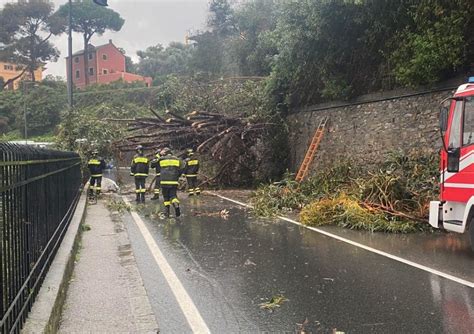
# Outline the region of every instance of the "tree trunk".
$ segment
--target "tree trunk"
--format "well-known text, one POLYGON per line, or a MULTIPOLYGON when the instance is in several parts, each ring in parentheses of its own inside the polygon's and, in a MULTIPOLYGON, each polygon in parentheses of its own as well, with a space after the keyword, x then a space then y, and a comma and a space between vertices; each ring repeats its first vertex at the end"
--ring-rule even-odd
POLYGON ((14 83, 14 81, 15 81, 22 77, 25 72, 27 71, 27 67, 24 67, 21 73, 14 77, 10 79, 9 79, 3 83, 3 89, 7 87, 9 85, 14 83))
POLYGON ((34 82, 36 81, 35 75, 35 71, 34 67, 30 69, 30 71, 31 81, 34 82))
POLYGON ((85 86, 87 86, 89 85, 89 81, 88 62, 88 48, 90 37, 88 37, 85 33, 84 35, 84 70, 85 82, 85 86))

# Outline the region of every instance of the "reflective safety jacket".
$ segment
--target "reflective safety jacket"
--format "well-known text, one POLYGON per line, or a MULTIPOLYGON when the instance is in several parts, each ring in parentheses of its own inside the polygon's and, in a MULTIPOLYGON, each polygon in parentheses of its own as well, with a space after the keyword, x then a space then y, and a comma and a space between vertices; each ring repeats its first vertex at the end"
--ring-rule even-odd
POLYGON ((160 158, 159 161, 159 165, 157 169, 157 173, 160 173, 160 185, 163 186, 171 185, 172 186, 178 186, 179 184, 178 180, 181 175, 183 171, 185 166, 183 161, 176 157, 172 155, 167 155, 160 158))
POLYGON ((161 156, 158 154, 156 154, 154 159, 151 162, 151 168, 154 168, 156 170, 156 174, 159 178, 160 174, 159 167, 159 160, 161 156))
POLYGON ((185 168, 184 173, 187 177, 197 177, 197 176, 199 169, 199 160, 195 157, 191 155, 191 156, 188 157, 185 162, 186 164, 185 168))
POLYGON ((93 177, 102 177, 103 170, 106 168, 106 164, 104 160, 101 158, 91 158, 88 162, 88 167, 92 178, 93 177))
POLYGON ((148 176, 149 168, 149 159, 146 157, 141 155, 137 155, 133 158, 131 166, 131 175, 137 177, 144 177, 148 176))

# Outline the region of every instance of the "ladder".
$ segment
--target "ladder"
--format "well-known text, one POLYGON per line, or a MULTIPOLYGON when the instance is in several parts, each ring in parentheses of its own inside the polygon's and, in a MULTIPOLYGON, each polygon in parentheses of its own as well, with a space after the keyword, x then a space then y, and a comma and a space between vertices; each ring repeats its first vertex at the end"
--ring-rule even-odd
POLYGON ((324 134, 324 130, 326 125, 328 121, 328 117, 324 117, 320 122, 315 132, 310 145, 307 151, 303 161, 299 169, 295 180, 298 182, 302 182, 308 174, 310 166, 315 156, 315 154, 324 134))

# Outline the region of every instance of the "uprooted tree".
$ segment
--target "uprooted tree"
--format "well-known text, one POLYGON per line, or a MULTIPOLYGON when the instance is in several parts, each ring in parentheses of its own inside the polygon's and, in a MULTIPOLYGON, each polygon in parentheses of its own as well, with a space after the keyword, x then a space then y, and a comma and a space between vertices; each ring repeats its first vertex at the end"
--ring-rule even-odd
POLYGON ((138 144, 142 144, 150 155, 157 149, 167 146, 171 147, 178 155, 188 148, 192 148, 199 152, 203 166, 202 171, 203 181, 216 185, 246 185, 278 177, 286 167, 282 157, 285 153, 286 142, 285 129, 279 116, 267 108, 264 95, 265 83, 259 79, 230 78, 225 80, 212 81, 192 78, 169 78, 156 94, 155 103, 149 109, 149 117, 136 117, 132 119, 113 119, 116 123, 127 126, 126 134, 119 140, 114 142, 115 148, 121 152, 132 152, 138 144))
POLYGON ((253 180, 268 177, 264 171, 269 172, 268 165, 268 152, 271 148, 267 141, 274 129, 275 123, 255 121, 249 121, 247 117, 229 116, 203 111, 194 111, 184 116, 179 115, 170 111, 166 111, 165 118, 150 108, 155 117, 148 117, 124 120, 116 119, 110 121, 123 122, 128 123, 129 136, 115 143, 116 147, 122 152, 133 151, 137 145, 143 145, 146 150, 153 151, 168 146, 179 152, 191 147, 212 161, 212 168, 205 170, 212 175, 207 175, 207 182, 222 184, 232 184, 247 183, 253 180))

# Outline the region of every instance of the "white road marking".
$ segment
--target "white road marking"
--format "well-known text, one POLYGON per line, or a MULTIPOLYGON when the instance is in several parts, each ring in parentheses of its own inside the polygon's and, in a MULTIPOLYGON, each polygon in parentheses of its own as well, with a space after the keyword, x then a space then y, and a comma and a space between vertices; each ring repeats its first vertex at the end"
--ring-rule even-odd
POLYGON ((444 187, 451 188, 457 188, 472 189, 474 188, 474 184, 456 183, 444 183, 444 187))
MULTIPOLYGON (((131 216, 142 234, 149 249, 167 282, 177 301, 193 332, 194 333, 210 333, 210 331, 203 319, 200 313, 173 270, 167 261, 145 224, 141 218, 137 213, 132 211, 131 216)), ((131 202, 123 195, 123 199, 128 205, 131 202)))
MULTIPOLYGON (((291 219, 282 216, 278 216, 279 219, 286 221, 291 223, 314 231, 324 235, 352 245, 366 250, 386 257, 402 263, 406 264, 419 269, 439 276, 455 282, 469 287, 474 289, 474 282, 469 281, 437 270, 414 262, 368 246, 362 244, 339 236, 326 231, 322 230, 318 228, 307 226, 301 223, 291 219)), ((252 206, 248 204, 217 194, 213 193, 215 195, 220 198, 234 203, 245 207, 252 208, 252 206)))

